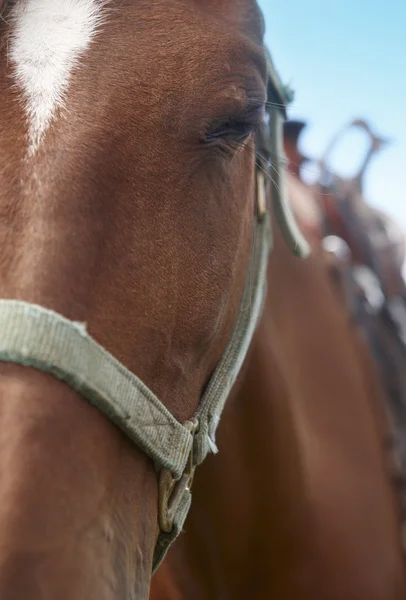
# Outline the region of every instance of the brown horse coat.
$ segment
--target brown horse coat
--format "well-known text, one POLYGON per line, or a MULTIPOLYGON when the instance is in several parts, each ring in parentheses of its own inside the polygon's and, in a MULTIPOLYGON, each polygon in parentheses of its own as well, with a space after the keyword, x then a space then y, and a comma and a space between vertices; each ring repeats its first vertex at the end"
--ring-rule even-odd
MULTIPOLYGON (((219 455, 210 459, 196 476, 192 509, 184 533, 153 580, 151 600, 210 599, 343 600, 397 600, 405 597, 406 591, 395 504, 383 452, 384 422, 379 418, 380 388, 364 344, 357 335, 338 296, 333 291, 323 257, 316 254, 307 261, 299 261, 290 255, 277 233, 268 271, 269 292, 264 314, 237 389, 226 410, 219 434, 219 455)), ((297 189, 290 179, 290 190, 297 189)))

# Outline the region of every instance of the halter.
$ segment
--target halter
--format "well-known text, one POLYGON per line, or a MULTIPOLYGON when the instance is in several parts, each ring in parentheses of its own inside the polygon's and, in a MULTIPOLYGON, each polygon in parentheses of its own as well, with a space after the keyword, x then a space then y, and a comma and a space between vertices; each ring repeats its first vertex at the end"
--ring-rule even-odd
MULTIPOLYGON (((266 198, 267 191, 265 173, 270 166, 262 154, 258 159, 254 240, 246 282, 236 323, 227 346, 203 395, 195 417, 183 424, 179 423, 148 387, 88 334, 84 325, 67 319, 53 311, 34 304, 13 300, 0 300, 0 361, 29 366, 50 374, 69 385, 117 425, 155 464, 159 479, 159 508, 158 513, 160 532, 154 553, 153 570, 157 568, 164 557, 168 548, 181 531, 191 503, 191 486, 195 469, 209 453, 216 451, 215 434, 225 402, 240 370, 259 319, 266 291, 266 272, 272 236, 266 198)), ((285 102, 277 76, 271 63, 269 91, 271 103, 270 114, 271 134, 269 140, 269 153, 272 161, 271 196, 278 223, 289 246, 299 256, 306 256, 309 248, 297 229, 284 197, 282 131, 285 114, 285 102)))

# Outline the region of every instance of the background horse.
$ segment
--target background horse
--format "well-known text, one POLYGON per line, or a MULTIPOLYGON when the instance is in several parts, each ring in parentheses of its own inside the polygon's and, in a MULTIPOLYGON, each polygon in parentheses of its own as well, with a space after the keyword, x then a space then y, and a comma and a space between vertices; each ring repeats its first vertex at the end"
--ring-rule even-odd
POLYGON ((369 125, 361 119, 356 119, 333 138, 320 162, 321 178, 316 190, 318 201, 322 211, 323 232, 325 236, 338 236, 347 244, 348 250, 345 267, 347 283, 347 304, 352 316, 368 344, 385 391, 385 406, 391 425, 391 432, 389 441, 390 462, 399 499, 403 530, 406 517, 406 376, 404 367, 406 356, 406 288, 402 273, 402 268, 405 256, 405 238, 403 233, 387 215, 368 205, 363 192, 363 182, 366 170, 374 156, 387 142, 373 133, 369 125), (352 178, 344 179, 331 172, 328 166, 329 154, 341 136, 352 127, 362 128, 368 136, 370 144, 359 170, 352 178))
POLYGON ((267 249, 267 218, 256 207, 256 175, 254 135, 264 120, 267 91, 267 70, 263 44, 263 20, 255 1, 140 0, 115 3, 102 0, 15 0, 5 3, 0 24, 0 228, 2 251, 0 263, 0 376, 0 597, 17 599, 104 600, 147 597, 152 570, 179 529, 189 506, 195 444, 201 460, 214 445, 215 421, 194 421, 196 410, 221 374, 221 402, 237 373, 255 324, 255 313, 240 302, 254 280, 260 306, 263 278, 252 277, 251 254, 261 239, 261 266, 267 249), (224 356, 225 350, 243 325, 242 346, 224 356))
POLYGON ((243 370, 220 427, 218 439, 219 455, 209 459, 196 476, 193 505, 183 534, 152 580, 151 600, 243 598, 264 599, 390 600, 405 598, 406 588, 395 499, 390 483, 383 443, 386 432, 385 416, 382 412, 381 387, 366 346, 349 319, 348 311, 331 282, 327 257, 320 240, 320 212, 315 196, 299 181, 288 174, 288 193, 299 223, 314 251, 307 261, 298 261, 289 253, 277 231, 268 269, 268 293, 264 313, 243 370))

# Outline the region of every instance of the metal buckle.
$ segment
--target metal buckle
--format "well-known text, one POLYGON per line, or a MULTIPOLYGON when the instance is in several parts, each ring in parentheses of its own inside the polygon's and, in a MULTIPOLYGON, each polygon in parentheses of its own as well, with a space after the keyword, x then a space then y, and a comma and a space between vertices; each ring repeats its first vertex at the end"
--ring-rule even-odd
MULTIPOLYGON (((194 464, 193 449, 193 442, 184 473, 179 480, 175 480, 171 472, 166 469, 162 470, 159 477, 159 495, 158 518, 160 528, 162 532, 169 533, 172 531, 175 517, 185 491, 190 491, 192 486, 196 465, 194 464)), ((185 423, 184 425, 191 433, 193 437, 197 431, 199 423, 197 419, 193 418, 192 420, 185 423)))
POLYGON ((265 215, 267 211, 266 189, 266 185, 265 176, 263 172, 258 170, 257 173, 257 190, 256 194, 257 198, 256 200, 257 210, 257 216, 259 221, 261 221, 265 215))

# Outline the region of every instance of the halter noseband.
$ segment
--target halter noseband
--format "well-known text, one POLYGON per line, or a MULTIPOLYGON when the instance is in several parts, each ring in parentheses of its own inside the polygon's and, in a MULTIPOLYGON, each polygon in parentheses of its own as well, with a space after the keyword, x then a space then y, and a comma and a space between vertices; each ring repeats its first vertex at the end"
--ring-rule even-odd
MULTIPOLYGON (((0 300, 0 361, 25 365, 51 374, 78 392, 112 421, 145 453, 153 460, 159 473, 159 519, 160 533, 155 550, 153 568, 157 568, 170 545, 181 531, 192 500, 190 490, 195 469, 215 447, 216 430, 225 402, 241 368, 254 332, 259 320, 266 291, 266 273, 271 242, 270 216, 267 208, 265 171, 270 167, 262 155, 258 158, 255 231, 247 279, 236 323, 227 346, 204 393, 195 417, 183 424, 179 423, 146 385, 100 345, 88 334, 85 327, 41 306, 14 300, 0 300)), ((272 201, 278 222, 290 247, 297 255, 306 256, 309 248, 296 227, 284 197, 282 131, 285 114, 285 106, 277 76, 270 63, 270 115, 271 133, 269 143, 269 153, 272 164, 272 201)))

